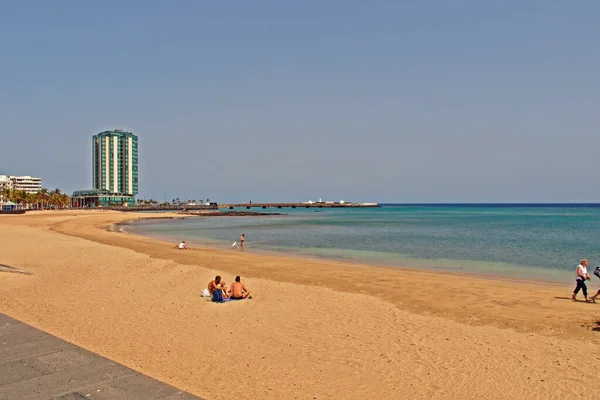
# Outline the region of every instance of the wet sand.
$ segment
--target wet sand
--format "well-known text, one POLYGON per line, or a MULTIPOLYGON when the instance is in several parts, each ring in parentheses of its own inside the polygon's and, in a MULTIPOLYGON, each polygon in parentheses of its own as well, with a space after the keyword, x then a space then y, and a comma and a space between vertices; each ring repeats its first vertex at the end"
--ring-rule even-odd
MULTIPOLYGON (((138 217, 129 213, 91 211, 73 212, 44 212, 0 216, 1 263, 33 274, 0 273, 0 311, 155 378, 208 399, 242 398, 253 399, 390 399, 428 397, 449 398, 598 398, 600 392, 594 367, 600 359, 600 305, 570 301, 571 281, 563 286, 499 280, 405 269, 302 260, 221 249, 175 250, 175 244, 107 230, 108 225, 138 217), (254 295, 253 300, 215 305, 198 294, 217 273, 229 284, 238 273, 254 295)), ((598 289, 598 280, 589 283, 591 293, 598 289)))

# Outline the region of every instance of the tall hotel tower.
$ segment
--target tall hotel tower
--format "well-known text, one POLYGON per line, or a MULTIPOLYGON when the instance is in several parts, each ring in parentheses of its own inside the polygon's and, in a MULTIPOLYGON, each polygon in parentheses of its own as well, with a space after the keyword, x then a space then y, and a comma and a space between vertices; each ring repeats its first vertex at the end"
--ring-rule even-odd
POLYGON ((110 131, 104 131, 93 136, 92 141, 92 152, 93 188, 100 190, 127 195, 134 196, 138 193, 138 137, 131 132, 127 132, 117 129, 110 131))

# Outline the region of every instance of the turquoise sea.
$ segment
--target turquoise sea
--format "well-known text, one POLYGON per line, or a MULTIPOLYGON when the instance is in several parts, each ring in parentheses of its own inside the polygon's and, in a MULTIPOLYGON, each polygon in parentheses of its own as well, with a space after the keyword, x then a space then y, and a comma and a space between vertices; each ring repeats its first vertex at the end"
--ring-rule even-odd
POLYGON ((574 279, 575 268, 581 258, 586 256, 590 261, 590 273, 600 262, 600 204, 489 204, 481 205, 463 204, 444 205, 384 205, 380 208, 333 209, 269 209, 264 212, 281 212, 286 215, 269 216, 192 218, 176 220, 144 220, 125 225, 124 231, 176 242, 184 240, 193 246, 207 246, 229 249, 232 242, 239 241, 240 234, 246 233, 246 252, 271 253, 302 258, 350 261, 360 263, 428 269, 459 273, 492 275, 500 277, 571 283, 574 279))

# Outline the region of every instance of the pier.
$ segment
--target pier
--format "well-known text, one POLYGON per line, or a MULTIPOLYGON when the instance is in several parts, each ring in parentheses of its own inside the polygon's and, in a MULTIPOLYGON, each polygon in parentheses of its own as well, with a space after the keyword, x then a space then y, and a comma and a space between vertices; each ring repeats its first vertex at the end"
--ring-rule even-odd
POLYGON ((249 203, 227 204, 219 204, 217 208, 225 208, 229 209, 240 208, 244 208, 248 209, 255 208, 263 208, 261 209, 275 208, 279 209, 286 208, 293 208, 291 209, 300 208, 367 208, 382 207, 377 203, 337 203, 313 202, 311 203, 249 203))
POLYGON ((220 209, 227 209, 232 210, 236 208, 244 208, 248 210, 255 208, 266 209, 278 209, 289 208, 293 209, 300 208, 371 208, 382 207, 377 203, 348 203, 314 202, 311 203, 308 202, 304 203, 237 203, 223 204, 211 203, 207 205, 193 205, 179 204, 173 205, 169 204, 157 205, 141 205, 119 206, 102 207, 102 208, 111 210, 131 212, 140 211, 160 211, 205 212, 216 212, 220 209))

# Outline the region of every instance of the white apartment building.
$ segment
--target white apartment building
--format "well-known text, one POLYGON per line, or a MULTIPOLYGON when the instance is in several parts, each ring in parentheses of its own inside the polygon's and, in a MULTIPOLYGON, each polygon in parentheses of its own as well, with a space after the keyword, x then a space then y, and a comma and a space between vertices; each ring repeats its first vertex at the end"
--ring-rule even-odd
POLYGON ((9 180, 11 181, 12 189, 14 191, 23 191, 27 193, 37 193, 41 190, 42 186, 42 179, 37 177, 25 176, 8 176, 9 180))
POLYGON ((6 175, 0 175, 0 205, 4 203, 5 201, 3 193, 4 190, 7 189, 11 190, 12 188, 12 182, 8 176, 6 175))
POLYGON ((5 175, 0 175, 0 191, 7 189, 11 190, 12 188, 12 181, 9 176, 5 175))

